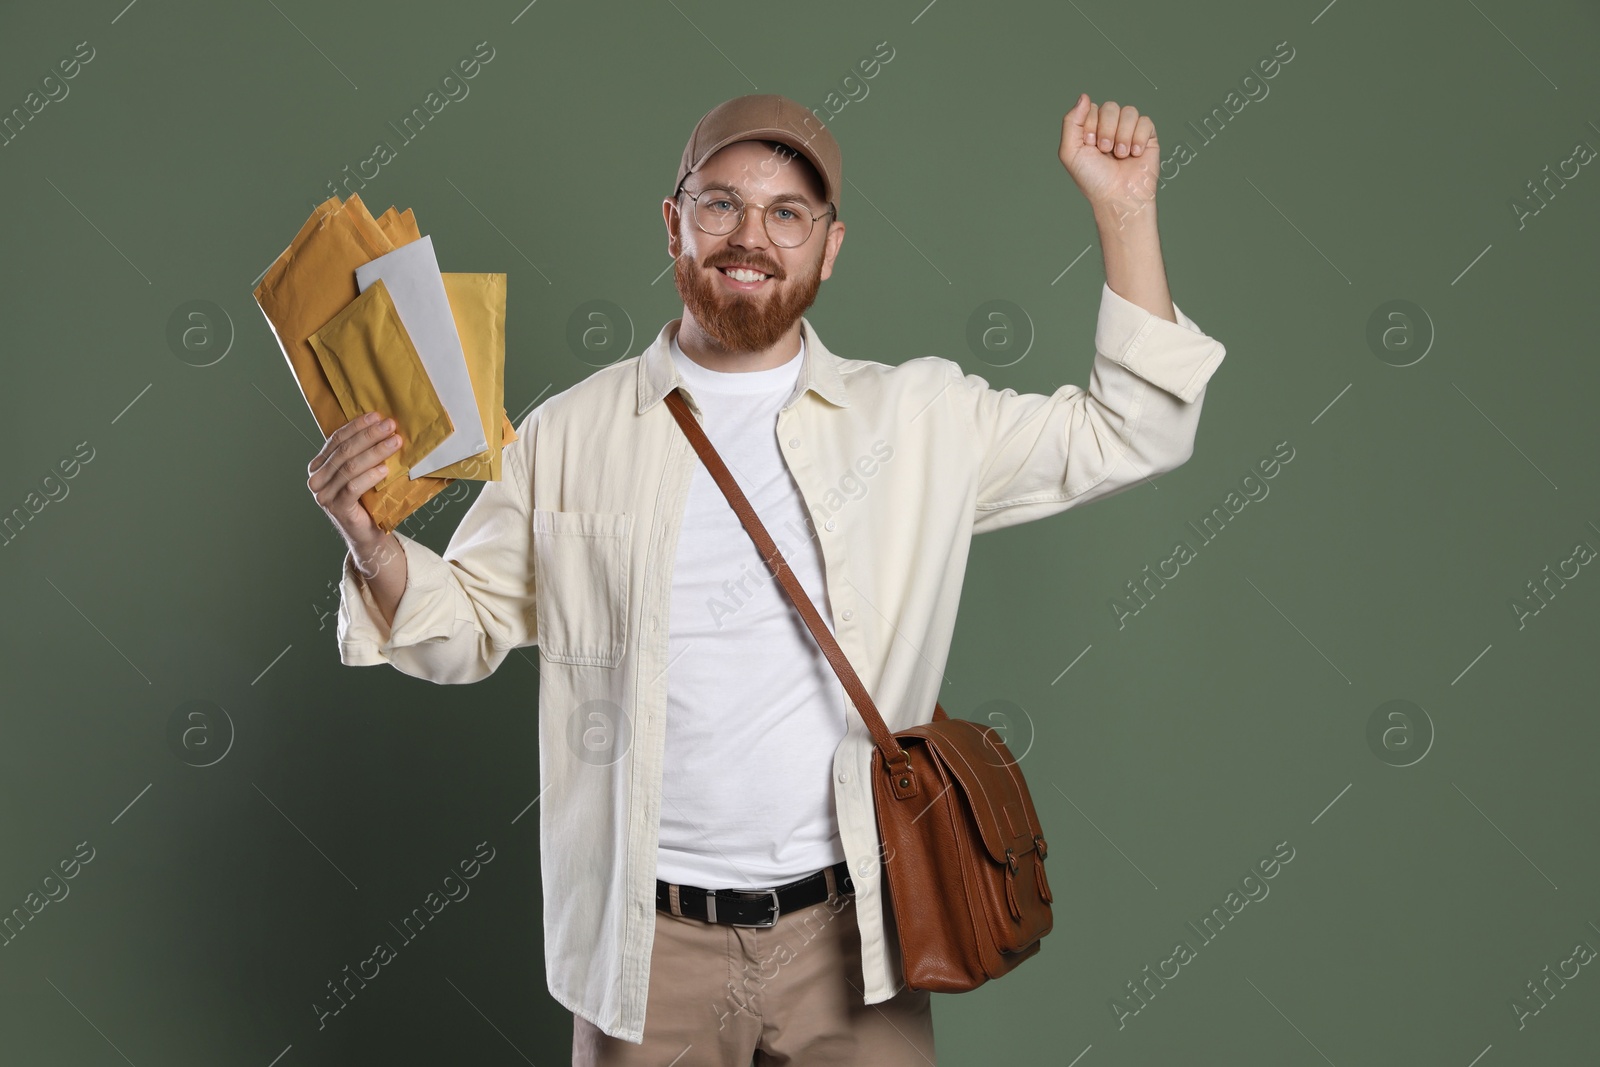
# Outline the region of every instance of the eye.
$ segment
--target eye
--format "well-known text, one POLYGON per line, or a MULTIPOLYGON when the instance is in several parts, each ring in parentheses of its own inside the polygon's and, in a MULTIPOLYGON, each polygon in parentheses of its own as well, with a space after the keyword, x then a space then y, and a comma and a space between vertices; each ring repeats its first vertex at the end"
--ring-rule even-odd
POLYGON ((780 206, 774 209, 775 215, 781 212, 787 213, 787 217, 780 217, 780 221, 791 221, 796 219, 800 216, 794 209, 780 206))
POLYGON ((717 211, 729 211, 733 210, 731 201, 724 197, 719 197, 710 201, 708 206, 717 211))

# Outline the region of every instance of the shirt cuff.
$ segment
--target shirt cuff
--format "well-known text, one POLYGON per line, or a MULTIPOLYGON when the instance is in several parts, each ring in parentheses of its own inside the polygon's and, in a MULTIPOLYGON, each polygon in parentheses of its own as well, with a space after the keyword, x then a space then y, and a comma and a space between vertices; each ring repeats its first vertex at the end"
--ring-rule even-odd
POLYGON ((1095 339, 1096 351, 1154 385, 1189 403, 1197 399, 1227 351, 1223 345, 1208 335, 1173 302, 1177 323, 1171 322, 1122 297, 1104 283, 1095 339))
POLYGON ((407 568, 407 584, 396 607, 393 624, 386 623, 371 592, 355 567, 352 554, 347 550, 342 564, 341 594, 336 630, 342 664, 352 666, 371 666, 389 662, 389 651, 433 639, 446 639, 453 631, 454 614, 449 597, 447 562, 430 549, 395 530, 395 536, 404 551, 407 568))

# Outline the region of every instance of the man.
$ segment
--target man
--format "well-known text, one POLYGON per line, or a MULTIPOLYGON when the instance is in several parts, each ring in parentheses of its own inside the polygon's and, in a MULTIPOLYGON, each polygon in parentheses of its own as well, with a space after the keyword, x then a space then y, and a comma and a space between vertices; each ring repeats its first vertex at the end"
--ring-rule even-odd
POLYGON ((1177 467, 1191 455, 1206 382, 1226 353, 1169 299, 1152 200, 1160 151, 1149 117, 1083 95, 1064 118, 1059 158, 1095 212, 1106 268, 1089 390, 1065 384, 1049 396, 994 389, 947 358, 919 357, 896 364, 834 356, 803 315, 834 268, 843 240, 840 148, 810 111, 779 95, 741 96, 707 112, 691 135, 663 213, 683 311, 642 354, 604 368, 532 410, 505 451, 503 480, 486 483, 441 556, 403 535, 378 531, 358 501, 398 446, 378 412, 336 430, 311 464, 308 486, 348 542, 337 633, 344 664, 383 664, 438 683, 468 683, 490 674, 515 647, 539 645, 539 798, 547 978, 552 995, 574 1013, 574 1064, 934 1063, 929 993, 904 986, 893 903, 887 895, 871 799, 871 739, 838 680, 663 400, 677 388, 755 507, 894 732, 929 720, 939 693, 971 537, 1109 496, 1177 467))

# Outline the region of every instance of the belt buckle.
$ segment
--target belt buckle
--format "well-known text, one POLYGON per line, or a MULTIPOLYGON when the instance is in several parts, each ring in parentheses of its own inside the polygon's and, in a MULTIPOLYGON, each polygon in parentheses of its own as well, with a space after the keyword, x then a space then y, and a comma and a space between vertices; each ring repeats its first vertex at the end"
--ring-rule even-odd
MULTIPOLYGON (((734 890, 733 892, 755 895, 767 894, 771 899, 771 915, 764 921, 752 923, 737 922, 730 920, 727 925, 758 928, 773 928, 780 914, 780 903, 777 891, 774 887, 769 889, 756 891, 734 890)), ((707 904, 708 920, 716 922, 716 902, 715 891, 707 891, 707 904)))

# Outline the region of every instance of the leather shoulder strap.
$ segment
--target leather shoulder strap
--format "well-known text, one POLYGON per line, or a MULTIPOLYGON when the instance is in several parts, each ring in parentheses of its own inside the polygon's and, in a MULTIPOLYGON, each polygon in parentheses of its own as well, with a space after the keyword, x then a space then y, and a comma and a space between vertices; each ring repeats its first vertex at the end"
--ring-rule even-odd
POLYGON ((721 459, 679 390, 674 388, 664 399, 674 416, 757 546, 770 572, 774 570, 783 589, 797 609, 841 681, 854 706, 865 722, 883 758, 894 768, 909 759, 887 727, 867 690, 759 518, 721 459))

